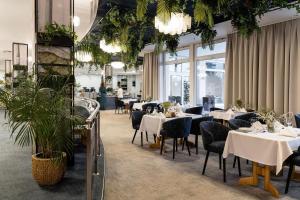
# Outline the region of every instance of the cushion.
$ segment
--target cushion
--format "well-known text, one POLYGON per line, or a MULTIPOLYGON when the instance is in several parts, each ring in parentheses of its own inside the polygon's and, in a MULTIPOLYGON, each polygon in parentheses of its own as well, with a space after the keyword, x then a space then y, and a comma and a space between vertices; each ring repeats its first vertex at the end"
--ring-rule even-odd
POLYGON ((208 150, 215 153, 222 153, 225 145, 225 141, 216 141, 212 142, 212 143, 208 145, 208 150))

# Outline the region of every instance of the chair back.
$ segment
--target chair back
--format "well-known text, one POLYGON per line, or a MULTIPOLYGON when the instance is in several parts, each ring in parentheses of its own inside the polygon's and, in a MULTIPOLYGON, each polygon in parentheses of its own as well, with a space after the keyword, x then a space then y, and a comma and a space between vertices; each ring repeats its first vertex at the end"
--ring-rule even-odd
POLYGON ((229 125, 230 128, 234 130, 239 129, 241 127, 251 127, 251 123, 248 121, 240 119, 232 119, 228 121, 229 125))
POLYGON ((201 106, 197 107, 195 107, 189 108, 185 110, 185 113, 188 113, 200 115, 202 114, 202 111, 203 107, 201 106))
POLYGON ((249 113, 242 114, 240 115, 235 117, 235 119, 239 119, 244 120, 250 122, 251 122, 252 119, 257 119, 257 114, 253 112, 251 112, 249 113))
POLYGON ((146 109, 149 107, 151 107, 151 114, 156 106, 157 108, 157 103, 147 103, 143 105, 142 108, 142 109, 144 112, 148 110, 146 109))
POLYGON ((134 103, 137 103, 137 101, 129 101, 128 107, 129 105, 129 110, 132 110, 133 108, 134 103))
POLYGON ((192 119, 191 117, 180 117, 182 118, 178 118, 167 121, 163 123, 163 130, 169 138, 170 137, 175 138, 179 138, 188 137, 190 132, 191 127, 192 119))
POLYGON ((296 114, 295 116, 296 126, 298 128, 300 128, 300 114, 296 114))
POLYGON ((205 150, 207 150, 209 145, 210 144, 215 141, 225 141, 230 130, 229 128, 217 122, 211 121, 200 122, 200 128, 202 136, 202 139, 205 150))
POLYGON ((213 111, 220 110, 224 110, 224 109, 213 107, 211 109, 210 107, 210 112, 213 111))
POLYGON ((142 120, 143 116, 145 113, 142 111, 133 111, 132 114, 132 126, 134 129, 138 126, 139 126, 142 120))
POLYGON ((192 122, 190 134, 199 135, 201 134, 200 127, 200 123, 204 121, 213 121, 213 117, 212 116, 208 116, 206 117, 201 117, 192 119, 192 122))

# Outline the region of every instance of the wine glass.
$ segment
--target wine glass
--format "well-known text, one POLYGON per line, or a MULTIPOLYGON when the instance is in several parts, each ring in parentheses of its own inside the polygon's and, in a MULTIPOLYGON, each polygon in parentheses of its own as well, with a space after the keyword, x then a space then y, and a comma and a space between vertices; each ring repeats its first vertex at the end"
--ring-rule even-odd
POLYGON ((294 114, 291 112, 289 112, 285 114, 285 119, 287 127, 292 127, 292 125, 294 114))
POLYGON ((151 110, 152 110, 151 106, 148 106, 147 109, 147 113, 150 114, 151 114, 151 110))
POLYGON ((156 114, 158 113, 158 108, 156 106, 153 110, 153 113, 156 114))

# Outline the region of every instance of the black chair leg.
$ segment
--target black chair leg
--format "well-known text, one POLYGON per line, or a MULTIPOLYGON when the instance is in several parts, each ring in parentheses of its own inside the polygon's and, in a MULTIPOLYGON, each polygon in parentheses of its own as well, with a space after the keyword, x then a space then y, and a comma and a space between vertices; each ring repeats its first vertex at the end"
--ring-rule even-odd
POLYGON ((143 146, 143 132, 141 132, 141 146, 143 146))
POLYGON ((226 182, 226 160, 227 159, 223 158, 223 181, 226 182))
POLYGON ((133 139, 132 140, 132 145, 134 141, 138 130, 136 128, 133 139))
POLYGON ((146 131, 146 140, 148 143, 148 133, 146 131))
POLYGON ((220 171, 222 168, 222 164, 221 153, 219 153, 219 167, 220 171))
POLYGON ((241 157, 234 157, 237 159, 238 165, 238 171, 240 178, 242 176, 241 171, 240 158, 241 157))
POLYGON ((184 150, 184 146, 185 142, 183 140, 182 145, 182 152, 184 150))
POLYGON ((154 139, 154 143, 156 143, 156 136, 157 135, 153 134, 154 139))
POLYGON ((188 138, 183 139, 185 140, 188 151, 190 157, 191 156, 190 149, 188 142, 188 138))
POLYGON ((287 179, 286 184, 285 190, 285 194, 289 193, 288 192, 289 187, 292 173, 293 172, 294 164, 293 158, 294 159, 293 157, 292 160, 290 162, 289 170, 287 179))
POLYGON ((176 137, 176 152, 178 152, 178 139, 176 137))
POLYGON ((173 161, 175 158, 175 146, 176 138, 174 138, 173 141, 173 161))
POLYGON ((160 155, 162 155, 162 153, 164 145, 165 140, 164 136, 162 136, 161 147, 160 151, 160 155))
POLYGON ((196 134, 195 137, 195 142, 196 150, 196 154, 198 154, 198 134, 196 134))
POLYGON ((236 156, 234 157, 233 168, 235 168, 237 157, 236 156))
POLYGON ((209 155, 209 153, 211 152, 207 151, 204 164, 202 172, 202 175, 206 174, 205 173, 207 163, 209 155))

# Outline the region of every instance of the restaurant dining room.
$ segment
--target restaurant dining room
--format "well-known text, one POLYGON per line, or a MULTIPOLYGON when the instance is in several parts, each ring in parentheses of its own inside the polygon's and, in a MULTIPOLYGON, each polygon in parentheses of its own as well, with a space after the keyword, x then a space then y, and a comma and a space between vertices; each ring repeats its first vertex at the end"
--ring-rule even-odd
POLYGON ((268 200, 275 199, 300 200, 300 0, 75 0, 0 0, 0 200, 202 200, 256 200, 268 200))

